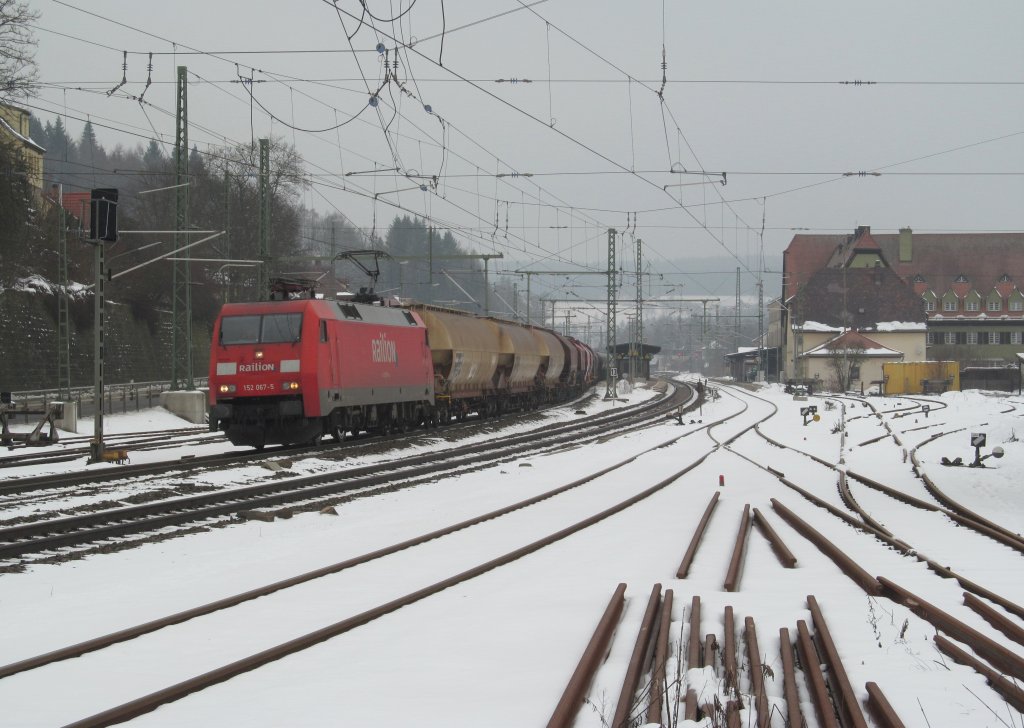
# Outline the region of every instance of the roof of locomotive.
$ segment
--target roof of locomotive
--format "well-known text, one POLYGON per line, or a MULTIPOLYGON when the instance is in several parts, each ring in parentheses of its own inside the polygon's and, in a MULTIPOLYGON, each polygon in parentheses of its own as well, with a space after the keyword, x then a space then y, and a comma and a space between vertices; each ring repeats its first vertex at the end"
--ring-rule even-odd
POLYGON ((311 310, 318 318, 333 319, 367 323, 412 326, 419 326, 423 325, 417 316, 404 307, 393 307, 356 303, 341 300, 311 299, 306 298, 277 301, 267 301, 225 304, 221 310, 221 316, 232 316, 277 313, 305 312, 311 310))

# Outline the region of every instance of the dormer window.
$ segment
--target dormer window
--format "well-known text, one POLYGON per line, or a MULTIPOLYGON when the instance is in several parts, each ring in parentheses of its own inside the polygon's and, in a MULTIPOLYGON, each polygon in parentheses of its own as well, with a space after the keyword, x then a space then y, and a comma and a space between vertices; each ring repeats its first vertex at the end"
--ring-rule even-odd
POLYGON ((964 310, 968 312, 977 312, 981 310, 981 295, 976 291, 972 291, 964 298, 964 310))
POLYGON ((968 283, 969 281, 966 275, 961 273, 954 279, 954 283, 968 283))
POLYGON ((1002 310, 1002 302, 1000 298, 990 298, 987 302, 987 310, 991 312, 1000 311, 1002 310))
POLYGON ((1008 283, 1012 280, 1009 275, 1004 273, 999 279, 998 282, 1001 283, 1008 283))

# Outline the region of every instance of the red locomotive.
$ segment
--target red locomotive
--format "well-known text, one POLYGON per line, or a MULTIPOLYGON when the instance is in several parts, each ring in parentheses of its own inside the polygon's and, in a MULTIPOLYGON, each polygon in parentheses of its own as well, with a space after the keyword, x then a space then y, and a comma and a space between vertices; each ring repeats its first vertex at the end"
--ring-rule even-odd
POLYGON ((286 300, 224 305, 214 327, 209 378, 210 430, 223 430, 232 442, 261 448, 268 444, 316 443, 326 433, 339 440, 362 429, 382 433, 462 419, 471 413, 487 416, 569 398, 595 382, 597 357, 586 344, 545 329, 424 305, 403 306, 289 297, 293 292, 275 295, 286 300))

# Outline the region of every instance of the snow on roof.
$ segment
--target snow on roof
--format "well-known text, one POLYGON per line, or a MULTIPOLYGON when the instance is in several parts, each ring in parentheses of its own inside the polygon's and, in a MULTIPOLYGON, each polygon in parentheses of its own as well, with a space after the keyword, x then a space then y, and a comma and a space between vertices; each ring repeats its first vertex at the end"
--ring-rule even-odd
POLYGON ((804 356, 811 357, 830 357, 843 354, 850 354, 860 357, 879 357, 898 358, 902 359, 904 353, 885 347, 856 331, 849 330, 805 352, 804 356))
POLYGON ((30 138, 21 134, 9 123, 0 116, 0 126, 13 136, 24 144, 29 146, 38 152, 43 153, 46 149, 30 138))
POLYGON ((827 333, 830 332, 837 332, 842 330, 840 326, 835 326, 813 321, 805 321, 802 325, 798 324, 794 324, 794 329, 801 329, 806 332, 811 331, 827 333))
POLYGON ((860 357, 877 357, 902 358, 902 352, 897 351, 884 347, 848 350, 844 348, 828 348, 827 343, 814 348, 803 354, 806 357, 829 357, 846 353, 860 357))
POLYGON ((862 330, 874 330, 878 332, 918 331, 926 331, 927 326, 927 322, 910 322, 893 321, 889 322, 880 322, 871 327, 867 327, 862 330))

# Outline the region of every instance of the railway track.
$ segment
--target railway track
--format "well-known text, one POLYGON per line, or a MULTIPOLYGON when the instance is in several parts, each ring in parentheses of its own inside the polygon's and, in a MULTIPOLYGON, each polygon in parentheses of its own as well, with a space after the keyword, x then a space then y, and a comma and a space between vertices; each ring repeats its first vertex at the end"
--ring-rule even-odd
MULTIPOLYGON (((71 725, 107 725, 126 720, 151 710, 158 705, 181 697, 290 654, 378 619, 398 609, 522 558, 605 519, 667 486, 675 475, 593 516, 447 578, 367 610, 352 617, 244 658, 190 680, 158 691, 152 695, 77 722, 71 725)), ((0 679, 84 655, 263 597, 400 553, 548 501, 626 466, 645 453, 663 449, 667 443, 659 443, 579 479, 529 499, 367 554, 156 620, 0 667, 0 679)), ((665 409, 675 410, 681 400, 670 398, 658 408, 645 408, 644 419, 663 418, 665 409)), ((673 434, 669 441, 689 436, 703 428, 693 428, 679 434, 673 434)), ((628 432, 631 426, 620 421, 617 430, 628 432)), ((640 429, 646 423, 636 422, 631 428, 640 429)), ((535 450, 532 457, 540 456, 535 450)))
MULTIPOLYGON (((716 725, 799 726, 814 713, 817 725, 917 725, 923 711, 933 728, 951 724, 927 702, 911 713, 907 697, 957 689, 970 673, 963 668, 923 669, 932 657, 907 651, 940 630, 934 645, 994 686, 984 701, 1012 686, 1020 651, 991 649, 1021 627, 987 596, 960 600, 959 585, 945 574, 922 577, 917 553, 868 525, 838 498, 833 470, 814 464, 830 477, 802 486, 781 474, 806 457, 787 447, 765 444, 777 457, 742 455, 749 442, 763 441, 754 428, 780 416, 769 402, 731 396, 724 397, 691 426, 646 427, 591 452, 586 477, 561 486, 412 539, 388 539, 366 554, 269 584, 273 596, 241 591, 200 615, 181 610, 167 622, 124 630, 116 652, 96 644, 70 648, 80 658, 0 669, 0 701, 11 697, 10 680, 46 681, 57 676, 75 692, 74 725, 108 725, 152 712, 146 721, 169 725, 202 722, 214 705, 230 705, 237 720, 262 724, 288 722, 282 704, 297 710, 296 697, 311 683, 330 708, 358 718, 374 715, 382 669, 403 696, 388 718, 431 721, 433 703, 461 706, 455 722, 487 720, 504 725, 568 725, 620 725, 711 716, 716 725), (523 699, 509 698, 500 685, 468 702, 417 670, 440 656, 499 674, 512 653, 525 653, 532 670, 514 672, 523 699), (93 689, 88 672, 109 683, 107 668, 121 674, 128 654, 156 655, 176 644, 193 645, 216 634, 224 643, 182 671, 164 669, 121 690, 105 690, 105 705, 81 696, 93 689), (537 561, 566 564, 561 581, 536 580, 537 561), (275 685, 271 702, 254 697, 260 686, 275 685), (461 616, 451 626, 439 619, 453 609, 461 616), (340 677, 339 666, 351 663, 361 667, 340 677), (547 616, 542 622, 528 617, 538 608, 547 616), (857 641, 865 633, 873 653, 857 641)), ((480 484, 497 477, 492 469, 479 472, 480 484)))
MULTIPOLYGON (((489 431, 506 423, 530 419, 536 415, 536 411, 503 417, 499 419, 473 418, 461 423, 453 422, 435 430, 418 430, 402 435, 379 436, 366 434, 356 438, 349 437, 344 443, 324 442, 315 446, 289 447, 269 446, 261 451, 233 449, 222 453, 181 456, 161 461, 133 464, 129 463, 107 468, 47 474, 35 476, 11 477, 0 483, 0 497, 49 490, 63 490, 74 487, 99 485, 123 482, 136 482, 141 478, 157 477, 184 469, 192 472, 204 469, 211 470, 248 464, 264 464, 284 456, 295 458, 311 456, 334 458, 351 458, 404 446, 442 432, 451 437, 460 437, 483 429, 489 431)), ((222 435, 211 435, 215 441, 226 442, 222 435)))
MULTIPOLYGON (((224 518, 235 521, 240 517, 274 517, 274 513, 252 514, 260 509, 272 509, 287 517, 297 508, 308 510, 326 507, 325 500, 342 493, 381 493, 425 483, 444 474, 448 475, 531 454, 538 454, 605 436, 612 430, 627 431, 663 417, 682 403, 682 392, 625 410, 615 411, 579 422, 550 425, 522 434, 499 437, 483 442, 336 471, 274 480, 269 482, 135 505, 103 509, 75 516, 46 519, 0 528, 0 561, 46 552, 55 557, 57 550, 105 541, 103 548, 111 549, 110 540, 224 518)), ((68 559, 66 551, 59 556, 68 559)))
MULTIPOLYGON (((132 452, 156 450, 195 444, 227 443, 222 433, 209 433, 205 427, 189 427, 168 430, 132 433, 112 434, 105 435, 104 440, 106 445, 111 448, 126 448, 132 452)), ((12 454, 0 454, 0 468, 8 469, 81 460, 90 456, 90 449, 88 443, 91 438, 86 437, 64 438, 59 449, 21 447, 12 454)))

